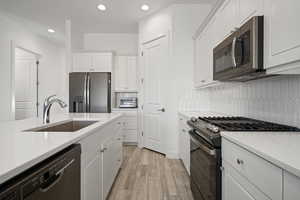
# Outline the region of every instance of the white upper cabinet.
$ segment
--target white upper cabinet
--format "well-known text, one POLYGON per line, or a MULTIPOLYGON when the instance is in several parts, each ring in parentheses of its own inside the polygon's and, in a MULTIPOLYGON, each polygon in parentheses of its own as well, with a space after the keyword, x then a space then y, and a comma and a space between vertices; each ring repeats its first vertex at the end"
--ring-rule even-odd
POLYGON ((111 53, 74 53, 73 56, 73 68, 72 72, 111 72, 112 70, 112 62, 113 54, 111 53))
POLYGON ((254 16, 263 15, 264 1, 262 0, 238 0, 238 12, 237 10, 238 16, 238 25, 240 26, 244 24, 246 22, 252 17, 254 16))
POLYGON ((220 8, 216 14, 217 19, 217 26, 215 30, 216 32, 218 42, 220 42, 225 38, 231 34, 233 32, 238 29, 237 20, 237 16, 238 10, 237 12, 238 6, 238 0, 226 0, 220 8))
POLYGON ((292 68, 299 67, 300 65, 299 60, 300 62, 300 28, 299 24, 300 12, 300 0, 267 0, 266 7, 265 23, 266 32, 267 46, 266 47, 268 51, 267 66, 265 66, 269 68, 282 65, 286 65, 280 70, 286 70, 292 68))
POLYGON ((205 87, 213 84, 217 82, 213 80, 213 49, 215 45, 215 34, 213 26, 215 22, 215 18, 212 18, 212 19, 205 28, 198 38, 195 39, 195 49, 194 54, 195 52, 194 74, 194 87, 198 88, 201 87, 205 87))
POLYGON ((130 91, 137 91, 137 57, 135 56, 116 56, 115 75, 115 90, 118 91, 125 91, 123 92, 130 91))

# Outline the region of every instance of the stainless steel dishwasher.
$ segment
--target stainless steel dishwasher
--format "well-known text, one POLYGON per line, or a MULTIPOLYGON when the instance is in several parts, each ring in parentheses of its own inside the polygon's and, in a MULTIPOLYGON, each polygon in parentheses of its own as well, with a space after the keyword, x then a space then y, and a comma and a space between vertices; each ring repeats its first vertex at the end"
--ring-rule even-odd
POLYGON ((72 145, 44 161, 5 183, 0 185, 0 200, 66 200, 70 199, 75 200, 80 200, 80 159, 81 149, 80 145, 72 145))

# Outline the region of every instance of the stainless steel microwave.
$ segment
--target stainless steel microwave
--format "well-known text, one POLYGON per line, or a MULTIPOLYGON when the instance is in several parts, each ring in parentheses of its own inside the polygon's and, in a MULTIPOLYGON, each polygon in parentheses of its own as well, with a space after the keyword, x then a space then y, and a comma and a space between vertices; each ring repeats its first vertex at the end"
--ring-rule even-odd
POLYGON ((214 48, 213 53, 213 76, 214 80, 225 81, 246 81, 261 78, 269 75, 265 74, 264 63, 264 16, 255 16, 247 22, 236 31, 229 36, 222 42, 214 48))

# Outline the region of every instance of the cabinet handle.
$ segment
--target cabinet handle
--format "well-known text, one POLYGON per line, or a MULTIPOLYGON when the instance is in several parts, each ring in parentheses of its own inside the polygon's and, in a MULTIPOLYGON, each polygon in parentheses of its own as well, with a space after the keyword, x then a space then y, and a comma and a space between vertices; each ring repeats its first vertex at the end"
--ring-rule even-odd
POLYGON ((102 153, 106 151, 108 149, 106 147, 100 150, 101 154, 102 153))
POLYGON ((90 71, 95 71, 95 69, 91 68, 90 71))
POLYGON ((118 138, 116 139, 120 141, 121 139, 122 138, 118 138))
POLYGON ((118 122, 118 125, 121 125, 121 122, 118 122))
POLYGON ((237 160, 237 164, 240 165, 244 164, 244 161, 238 158, 237 160))
POLYGON ((180 118, 181 121, 184 119, 180 118))
POLYGON ((184 132, 186 132, 186 130, 184 129, 181 130, 184 132))
POLYGON ((201 83, 205 83, 207 81, 205 80, 201 80, 201 83))

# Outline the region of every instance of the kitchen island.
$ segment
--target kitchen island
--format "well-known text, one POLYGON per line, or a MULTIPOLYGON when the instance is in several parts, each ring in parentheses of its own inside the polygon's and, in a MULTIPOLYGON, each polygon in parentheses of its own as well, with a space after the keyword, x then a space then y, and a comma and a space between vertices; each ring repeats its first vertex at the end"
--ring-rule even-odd
POLYGON ((88 114, 84 113, 80 114, 64 114, 52 115, 51 123, 46 126, 52 126, 73 120, 77 121, 96 121, 96 123, 74 132, 41 132, 27 131, 31 129, 44 126, 41 118, 35 118, 17 121, 0 122, 0 185, 8 180, 21 173, 72 144, 80 143, 82 148, 81 165, 81 184, 82 186, 81 199, 90 199, 90 195, 99 197, 99 199, 105 198, 117 173, 122 161, 122 130, 121 126, 122 114, 116 113, 94 114, 90 113, 88 114), (99 184, 97 190, 93 191, 93 186, 95 181, 99 184), (114 170, 110 172, 104 170, 114 170), (85 191, 86 188, 91 191, 85 191), (101 184, 105 181, 104 185, 101 184))

